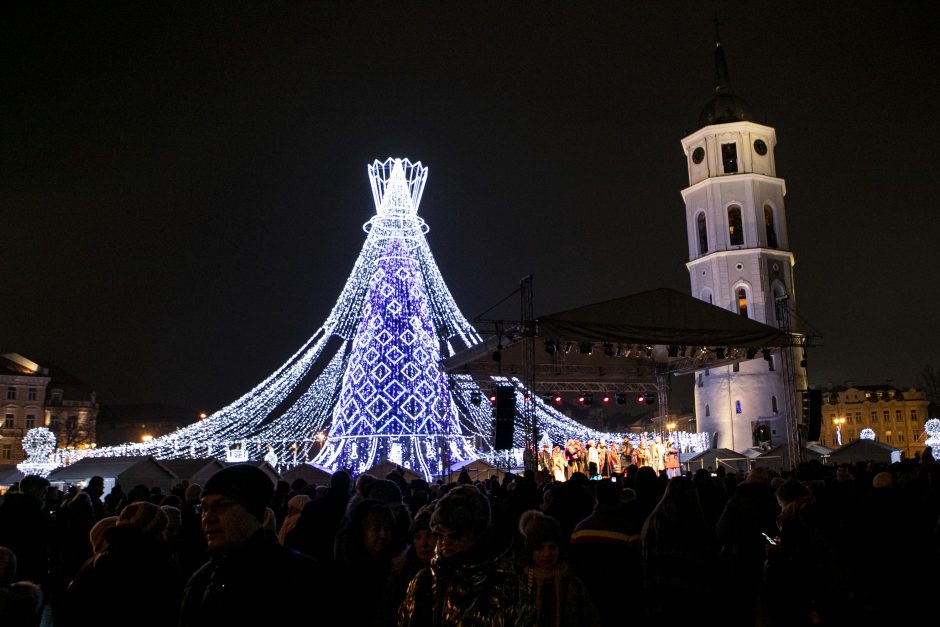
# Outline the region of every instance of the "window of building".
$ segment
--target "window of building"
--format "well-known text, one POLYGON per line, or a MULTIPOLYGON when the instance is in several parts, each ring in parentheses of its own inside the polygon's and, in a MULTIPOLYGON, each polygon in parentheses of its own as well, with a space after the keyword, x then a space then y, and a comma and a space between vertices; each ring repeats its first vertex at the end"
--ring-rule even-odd
POLYGON ((888 442, 892 442, 892 440, 893 436, 889 434, 885 436, 885 441, 888 442))
POLYGON ((705 416, 708 417, 710 416, 710 408, 708 404, 706 404, 705 409, 705 416))
POLYGON ((703 212, 697 216, 697 230, 699 246, 699 254, 705 255, 708 251, 707 225, 705 213, 703 212))
POLYGON ((741 414, 742 412, 742 407, 741 402, 742 401, 739 400, 735 401, 735 408, 736 414, 741 414))
POLYGON ((71 415, 67 419, 66 424, 66 428, 70 431, 74 430, 77 426, 77 416, 71 415))
POLYGON ((905 434, 903 433, 898 433, 897 436, 898 442, 904 442, 905 440, 905 434))
POLYGON ((10 386, 8 387, 7 388, 7 400, 16 400, 17 396, 16 391, 16 387, 10 386))
POLYGON ((697 386, 700 388, 703 387, 703 375, 700 373, 698 376, 697 382, 697 386))
POLYGON ((34 401, 37 400, 37 389, 34 387, 29 387, 28 390, 28 400, 34 401))
POLYGON ((917 411, 916 409, 911 409, 910 412, 910 419, 915 422, 918 420, 917 411))
POLYGON ((861 412, 856 412, 855 415, 855 422, 856 424, 860 424, 861 422, 861 412))
POLYGON ((4 429, 11 429, 15 428, 15 414, 6 414, 4 420, 4 429))
POLYGON ((771 398, 772 412, 774 414, 778 414, 778 401, 776 396, 772 396, 771 398))
POLYGON ((744 317, 748 317, 747 291, 742 287, 737 290, 736 294, 738 311, 739 315, 744 317))
POLYGON ((873 423, 877 423, 878 421, 878 416, 876 411, 872 411, 871 416, 871 422, 873 423))
POLYGON ((903 415, 902 410, 896 410, 895 414, 896 416, 896 422, 902 422, 903 420, 903 415))
POLYGON ((765 205, 764 209, 765 227, 768 247, 774 248, 778 247, 777 237, 776 233, 773 210, 769 205, 765 205))
POLYGON ((3 460, 8 460, 12 459, 12 444, 5 444, 0 446, 0 458, 5 459, 3 460))
POLYGON ((890 421, 890 414, 889 410, 884 410, 883 413, 883 419, 886 424, 890 421))
POLYGON ((744 244, 744 235, 741 208, 735 205, 728 207, 729 242, 732 246, 744 244))
POLYGON ((740 371, 740 365, 737 361, 736 363, 734 363, 732 367, 734 373, 735 372, 736 373, 740 371))
POLYGON ((25 429, 31 429, 36 426, 36 422, 35 415, 29 414, 26 417, 25 429))
POLYGON ((57 430, 59 425, 58 416, 54 415, 50 418, 49 424, 49 428, 52 430, 57 430))
POLYGON ((721 144, 721 150, 724 173, 734 173, 738 172, 736 143, 735 142, 721 144))

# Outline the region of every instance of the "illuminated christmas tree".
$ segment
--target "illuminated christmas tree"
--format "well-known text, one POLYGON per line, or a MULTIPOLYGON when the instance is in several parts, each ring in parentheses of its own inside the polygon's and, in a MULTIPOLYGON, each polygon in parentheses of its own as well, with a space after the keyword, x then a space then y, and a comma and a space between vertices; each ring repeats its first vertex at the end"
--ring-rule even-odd
MULTIPOLYGON (((429 228, 417 214, 428 171, 419 163, 391 158, 368 167, 377 214, 363 226, 368 235, 350 275, 326 321, 286 363, 242 397, 199 422, 149 442, 79 450, 57 450, 51 463, 63 466, 85 456, 152 455, 159 458, 210 457, 233 460, 264 460, 282 469, 312 461, 331 469, 346 468, 358 473, 386 459, 430 477, 443 473, 448 463, 491 453, 493 416, 490 403, 480 403, 481 390, 469 375, 444 375, 439 361, 482 342, 482 338, 460 312, 438 269, 425 236, 429 228)), ((540 431, 558 443, 568 438, 620 440, 624 434, 607 434, 592 430, 568 418, 536 397, 532 400, 540 431)), ((518 407, 526 393, 519 381, 495 376, 490 383, 515 385, 518 407)), ((524 429, 519 425, 513 438, 520 459, 524 429)))
MULTIPOLYGON (((377 215, 371 224, 371 235, 380 241, 383 249, 375 264, 360 322, 353 341, 326 444, 317 461, 328 467, 368 468, 381 459, 406 465, 428 476, 442 473, 441 448, 452 461, 468 459, 472 453, 464 440, 446 379, 439 366, 441 355, 423 278, 416 258, 412 255, 422 230, 416 220, 416 206, 404 178, 404 166, 399 162, 394 165, 388 186, 376 195, 377 215)), ((382 182, 382 172, 372 169, 373 185, 382 182)))

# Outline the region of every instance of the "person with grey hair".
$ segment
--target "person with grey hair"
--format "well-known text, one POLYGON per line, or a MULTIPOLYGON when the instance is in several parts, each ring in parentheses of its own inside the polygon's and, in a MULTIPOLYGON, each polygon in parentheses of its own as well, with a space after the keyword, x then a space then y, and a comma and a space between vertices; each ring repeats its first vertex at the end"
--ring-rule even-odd
POLYGON ((491 545, 492 525, 489 501, 475 486, 464 485, 452 489, 436 503, 429 526, 436 539, 436 552, 429 567, 420 571, 410 583, 399 613, 399 627, 432 625, 485 625, 526 626, 535 624, 535 613, 527 598, 523 584, 506 555, 496 556, 491 545))

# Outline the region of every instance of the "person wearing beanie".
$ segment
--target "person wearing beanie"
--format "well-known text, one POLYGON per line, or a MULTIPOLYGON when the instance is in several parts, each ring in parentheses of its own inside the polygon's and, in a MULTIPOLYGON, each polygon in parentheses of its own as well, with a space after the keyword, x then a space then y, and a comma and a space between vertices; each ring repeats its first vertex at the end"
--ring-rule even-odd
POLYGON ((211 559, 192 575, 185 587, 179 621, 180 627, 201 627, 267 624, 271 619, 272 608, 278 607, 277 621, 289 624, 302 624, 309 621, 309 608, 301 603, 284 604, 284 599, 306 599, 312 591, 318 591, 326 598, 332 598, 329 582, 320 573, 314 560, 280 545, 274 535, 266 532, 263 527, 266 509, 274 494, 273 483, 262 470, 249 464, 238 464, 221 469, 207 481, 201 497, 201 521, 211 559))
POLYGON ((104 537, 105 533, 116 525, 118 518, 117 516, 107 516, 99 521, 92 527, 89 538, 91 543, 94 554, 99 554, 107 548, 107 543, 104 537))
MULTIPOLYGON (((105 530, 100 541, 105 547, 88 559, 66 589, 62 614, 55 619, 57 627, 81 626, 91 624, 113 627, 131 624, 147 627, 171 627, 177 620, 181 595, 180 575, 176 558, 164 536, 168 520, 166 514, 159 506, 139 500, 125 507, 109 529, 105 530), (140 612, 138 596, 144 590, 153 601, 148 604, 146 612, 140 612)), ((91 530, 93 539, 101 523, 91 530)))
POLYGON ((410 583, 399 613, 399 627, 413 627, 431 624, 466 625, 507 625, 526 626, 535 624, 535 615, 521 580, 506 555, 496 555, 491 544, 492 525, 489 501, 475 486, 461 485, 450 490, 436 502, 429 526, 437 541, 436 553, 429 567, 420 571, 410 583))
POLYGON ((524 539, 524 561, 522 570, 525 588, 537 616, 537 624, 554 627, 569 625, 598 626, 602 624, 595 605, 583 581, 573 573, 568 564, 561 559, 562 534, 561 527, 557 521, 537 510, 529 510, 520 516, 519 531, 524 539))

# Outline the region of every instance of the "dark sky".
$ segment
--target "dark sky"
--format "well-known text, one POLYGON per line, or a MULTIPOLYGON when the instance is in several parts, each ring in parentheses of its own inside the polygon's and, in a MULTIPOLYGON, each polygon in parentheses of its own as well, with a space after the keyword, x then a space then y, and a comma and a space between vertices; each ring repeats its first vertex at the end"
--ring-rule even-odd
POLYGON ((363 242, 361 226, 374 212, 365 164, 393 155, 420 160, 431 169, 420 213, 430 225, 430 245, 458 304, 470 320, 514 289, 522 276, 535 274, 536 313, 546 313, 663 286, 689 292, 682 188, 688 184, 680 138, 693 131, 713 88, 713 12, 718 8, 733 87, 777 133, 777 174, 787 181, 786 207, 796 264, 797 314, 824 338, 809 357, 811 383, 912 383, 927 363, 940 364, 940 282, 935 269, 939 231, 937 13, 934 2, 658 2, 445 2, 432 4, 329 2, 60 3, 3 11, 0 69, 0 234, 3 248, 0 350, 54 361, 95 386, 105 403, 157 401, 211 411, 235 399, 277 368, 326 318, 363 242))

